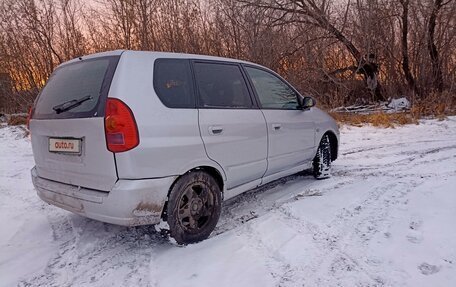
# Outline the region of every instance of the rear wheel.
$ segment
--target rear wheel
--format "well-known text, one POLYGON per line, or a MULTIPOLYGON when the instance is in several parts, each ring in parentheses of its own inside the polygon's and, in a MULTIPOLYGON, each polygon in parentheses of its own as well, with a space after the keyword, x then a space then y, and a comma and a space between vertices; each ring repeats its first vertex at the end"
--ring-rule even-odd
POLYGON ((201 171, 190 172, 184 175, 176 182, 171 190, 167 206, 167 220, 170 230, 169 229, 170 236, 174 238, 178 244, 186 244, 199 242, 209 237, 210 233, 214 230, 220 216, 221 208, 221 194, 220 187, 212 176, 205 172, 201 171))
POLYGON ((313 160, 313 174, 316 179, 323 179, 331 177, 331 149, 329 137, 326 133, 322 138, 315 157, 313 160))

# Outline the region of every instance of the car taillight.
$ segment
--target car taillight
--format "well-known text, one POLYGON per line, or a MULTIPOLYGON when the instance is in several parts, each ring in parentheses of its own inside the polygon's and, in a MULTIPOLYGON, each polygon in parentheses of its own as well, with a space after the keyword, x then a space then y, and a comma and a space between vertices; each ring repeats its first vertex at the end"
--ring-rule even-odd
POLYGON ((105 131, 107 146, 108 150, 112 152, 122 152, 130 150, 137 146, 139 143, 139 136, 137 127, 134 116, 130 108, 125 103, 118 99, 108 98, 106 104, 105 119, 105 131))
POLYGON ((30 106, 27 117, 26 126, 29 131, 30 128, 30 121, 32 116, 33 108, 31 107, 30 106))

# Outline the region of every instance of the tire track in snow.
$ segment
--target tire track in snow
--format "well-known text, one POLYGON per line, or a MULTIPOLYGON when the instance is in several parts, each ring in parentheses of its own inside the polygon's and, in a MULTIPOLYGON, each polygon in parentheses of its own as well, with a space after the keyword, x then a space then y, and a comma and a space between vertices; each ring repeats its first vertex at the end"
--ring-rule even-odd
POLYGON ((341 187, 353 183, 353 179, 340 179, 340 181, 335 181, 331 183, 327 182, 323 188, 317 188, 320 181, 316 181, 310 174, 308 170, 273 182, 259 188, 248 191, 224 203, 221 217, 216 229, 210 237, 213 237, 233 229, 246 223, 249 221, 262 216, 273 210, 274 210, 285 204, 310 196, 320 196, 323 192, 340 188, 341 187))
MULTIPOLYGON (((355 239, 362 244, 366 244, 383 227, 388 226, 388 210, 398 204, 406 204, 406 202, 401 201, 411 190, 421 184, 413 181, 416 177, 411 176, 403 180, 413 180, 410 182, 401 182, 378 187, 371 193, 367 199, 352 211, 343 210, 336 217, 330 225, 343 226, 338 228, 344 230, 350 230, 350 226, 356 225, 352 232, 341 232, 335 235, 331 235, 318 229, 318 226, 312 225, 308 222, 300 232, 312 232, 319 243, 323 242, 321 249, 331 251, 321 255, 321 257, 326 259, 315 265, 326 268, 316 268, 322 270, 334 270, 336 265, 344 263, 352 270, 356 269, 365 274, 370 281, 365 283, 369 285, 380 286, 391 283, 369 271, 370 266, 365 263, 370 258, 365 258, 364 262, 359 262, 343 251, 343 246, 355 239), (376 203, 381 200, 386 205, 378 206, 376 203), (329 243, 337 242, 337 246, 329 243)), ((418 159, 422 159, 428 156, 439 152, 450 151, 456 149, 456 145, 425 149, 418 154, 409 152, 404 153, 400 152, 396 152, 389 155, 394 157, 400 155, 405 154, 413 156, 405 163, 398 163, 388 171, 382 172, 381 176, 386 178, 398 176, 394 172, 402 171, 403 167, 410 167, 409 163, 418 159)), ((282 273, 282 277, 287 279, 278 284, 281 286, 287 282, 298 282, 307 281, 306 278, 292 279, 295 274, 300 274, 300 270, 299 266, 291 266, 276 256, 269 256, 269 260, 275 262, 273 265, 281 266, 282 273)), ((376 167, 366 167, 353 170, 349 170, 355 178, 364 178, 367 176, 377 176, 380 174, 373 172, 367 175, 364 171, 371 170, 376 170, 376 167)), ((277 209, 284 212, 284 206, 292 201, 288 200, 279 204, 267 206, 264 213, 277 209)), ((449 160, 455 156, 451 156, 419 162, 415 166, 422 166, 432 162, 444 160, 449 160)), ((261 239, 259 239, 251 246, 263 246, 262 249, 267 250, 264 243, 261 243, 261 239)), ((296 227, 301 219, 295 218, 292 226, 296 227)), ((324 278, 329 272, 324 275, 320 274, 312 278, 324 278)), ((254 219, 264 214, 256 214, 250 218, 254 219)), ((288 217, 288 220, 292 222, 294 218, 288 217)), ((277 270, 276 266, 271 269, 277 270)))
MULTIPOLYGON (((311 272, 301 278, 292 281, 297 282, 316 282, 322 278, 334 275, 334 265, 343 264, 347 265, 346 271, 352 271, 356 268, 369 277, 373 281, 364 283, 370 286, 384 286, 382 285, 396 286, 401 283, 395 282, 388 282, 383 278, 373 275, 375 271, 368 271, 372 268, 366 265, 370 258, 362 258, 364 262, 355 259, 344 251, 345 247, 355 244, 359 244, 366 245, 370 239, 384 227, 389 224, 388 215, 389 211, 395 206, 399 204, 407 204, 407 201, 403 199, 418 186, 424 182, 424 180, 415 181, 416 176, 407 178, 402 181, 384 186, 377 187, 364 202, 353 210, 342 210, 329 225, 329 229, 342 229, 342 232, 330 233, 321 230, 318 226, 307 223, 308 231, 312 233, 317 242, 323 243, 320 249, 329 251, 322 253, 320 258, 325 258, 311 265, 317 266, 316 272, 311 272), (383 202, 382 205, 375 204, 379 201, 383 202)), ((407 162, 411 162, 439 152, 451 151, 456 149, 456 145, 442 147, 423 150, 418 155, 414 154, 407 162)), ((403 171, 403 167, 411 168, 409 164, 398 164, 386 172, 382 172, 380 176, 388 178, 391 177, 397 177, 397 172, 403 171)), ((365 171, 372 171, 377 168, 372 167, 347 171, 353 176, 359 177, 374 176, 379 174, 374 172, 366 175, 365 171)), ((418 162, 415 166, 425 166, 430 163, 445 160, 450 160, 456 157, 456 156, 449 156, 441 158, 418 162)), ((290 216, 291 220, 296 221, 291 225, 296 226, 302 218, 290 216)), ((280 209, 285 215, 290 215, 283 205, 280 209)), ((393 156, 399 154, 394 152, 393 156)), ((450 171, 450 175, 455 173, 450 171)), ((360 282, 361 286, 365 285, 360 282)))
POLYGON ((384 144, 371 146, 352 149, 345 151, 340 153, 341 156, 345 156, 353 154, 357 154, 365 152, 368 152, 381 149, 385 149, 401 147, 410 147, 410 145, 417 145, 433 143, 437 143, 454 142, 450 140, 422 140, 420 141, 414 141, 398 143, 390 144, 384 144))
MULTIPOLYGON (((412 188, 405 182, 401 182, 377 187, 358 205, 350 209, 344 209, 337 214, 333 220, 325 226, 328 228, 323 229, 319 226, 294 215, 285 205, 278 210, 283 213, 290 223, 290 226, 300 226, 299 233, 310 233, 321 251, 322 251, 315 261, 308 265, 314 266, 310 272, 291 272, 294 274, 302 274, 290 282, 317 282, 323 278, 327 278, 336 275, 338 269, 353 272, 357 272, 364 275, 364 282, 357 282, 362 286, 382 286, 386 285, 393 286, 397 286, 397 284, 392 282, 388 282, 367 264, 370 258, 355 259, 355 257, 347 253, 346 248, 354 244, 359 244, 365 247, 372 238, 386 226, 389 224, 388 215, 391 209, 400 204, 407 204, 404 200, 407 194, 420 183, 413 184, 412 188)), ((336 281, 342 279, 335 277, 336 281)), ((328 282, 334 282, 333 278, 328 282)), ((324 282, 319 282, 324 285, 324 282)))
MULTIPOLYGON (((400 143, 379 145, 377 141, 361 141, 342 147, 340 158, 334 165, 334 177, 326 181, 315 181, 306 173, 294 175, 241 195, 225 205, 219 226, 212 236, 214 240, 219 234, 230 231, 247 238, 246 245, 264 255, 269 270, 274 273, 278 286, 302 286, 330 285, 335 282, 344 282, 349 273, 354 273, 360 286, 399 286, 404 282, 394 282, 379 269, 385 264, 375 262, 376 258, 370 258, 366 255, 353 253, 352 247, 356 244, 363 250, 376 235, 391 224, 390 211, 406 204, 408 194, 430 177, 443 178, 456 175, 456 170, 451 170, 455 157, 455 137, 450 135, 447 140, 412 141, 407 137, 405 142, 399 138, 400 143), (289 208, 295 203, 315 195, 325 196, 348 188, 360 181, 376 178, 380 182, 375 186, 369 186, 368 191, 362 197, 359 204, 340 209, 330 222, 330 226, 312 223, 311 219, 299 217, 289 208), (319 256, 310 259, 309 268, 302 267, 282 254, 271 252, 271 244, 258 233, 257 226, 266 216, 276 216, 289 227, 295 229, 298 236, 310 237, 319 256), (451 165, 447 171, 429 170, 429 165, 443 161, 451 165), (378 158, 391 165, 379 164, 367 165, 363 158, 374 160, 378 158), (394 184, 381 186, 381 180, 394 184), (400 157, 403 162, 394 160, 400 157)), ((82 218, 36 202, 31 197, 8 190, 6 195, 26 201, 30 208, 40 209, 47 214, 54 233, 55 255, 44 272, 34 278, 26 278, 19 286, 44 286, 111 285, 116 279, 116 285, 131 286, 160 286, 149 275, 149 269, 160 263, 153 260, 156 249, 165 249, 171 246, 150 228, 123 228, 82 218)), ((391 142, 388 134, 382 141, 391 142)), ((20 176, 7 178, 11 180, 21 179, 20 176)), ((8 175, 16 175, 18 171, 8 175)), ((24 177, 29 177, 28 171, 24 177)))
POLYGON ((26 286, 70 286, 99 284, 110 285, 105 282, 116 282, 115 270, 122 269, 128 269, 124 273, 124 282, 129 282, 129 286, 153 286, 148 282, 149 260, 158 245, 168 245, 168 241, 155 232, 154 228, 149 226, 128 228, 103 223, 73 215, 59 216, 52 211, 48 218, 53 231, 54 240, 58 247, 57 253, 46 267, 44 274, 22 282, 26 286), (85 268, 89 265, 93 268, 85 268))

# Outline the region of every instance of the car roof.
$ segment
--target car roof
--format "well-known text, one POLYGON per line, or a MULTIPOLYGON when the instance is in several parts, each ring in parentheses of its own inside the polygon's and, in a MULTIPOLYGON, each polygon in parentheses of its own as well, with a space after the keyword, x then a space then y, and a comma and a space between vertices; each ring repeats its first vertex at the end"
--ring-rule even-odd
POLYGON ((148 54, 155 59, 160 58, 176 58, 185 59, 206 60, 231 62, 248 64, 257 66, 261 66, 260 65, 250 62, 237 59, 221 57, 204 55, 192 54, 180 53, 168 52, 146 51, 122 50, 112 50, 114 51, 109 51, 91 54, 83 56, 78 57, 71 60, 63 63, 58 66, 60 67, 81 60, 107 56, 117 56, 126 53, 133 55, 135 54, 140 55, 144 55, 148 54))

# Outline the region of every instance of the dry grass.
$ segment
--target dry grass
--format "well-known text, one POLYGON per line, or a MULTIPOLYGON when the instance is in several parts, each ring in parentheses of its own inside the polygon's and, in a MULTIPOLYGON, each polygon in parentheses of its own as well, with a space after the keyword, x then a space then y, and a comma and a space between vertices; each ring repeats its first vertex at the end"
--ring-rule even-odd
POLYGON ((443 121, 447 116, 456 115, 456 94, 444 92, 445 93, 432 93, 419 99, 414 99, 412 107, 408 112, 388 113, 380 112, 369 114, 347 113, 330 113, 333 118, 339 123, 357 126, 360 126, 364 124, 371 124, 377 127, 393 128, 397 126, 408 124, 418 124, 418 120, 424 118, 435 118, 443 121))
POLYGON ((419 99, 414 99, 412 108, 410 112, 413 117, 417 119, 425 117, 434 117, 439 119, 443 119, 451 115, 456 115, 456 93, 444 92, 442 93, 431 93, 419 99))
POLYGON ((365 124, 371 124, 374 126, 378 127, 393 128, 398 125, 412 124, 416 124, 418 123, 417 119, 413 118, 410 113, 392 113, 390 114, 382 112, 378 112, 380 113, 368 114, 344 113, 331 113, 331 116, 339 123, 357 126, 361 126, 365 124))
POLYGON ((14 126, 21 125, 25 125, 27 122, 27 118, 26 116, 18 115, 12 115, 10 116, 9 116, 7 121, 8 125, 14 126))

